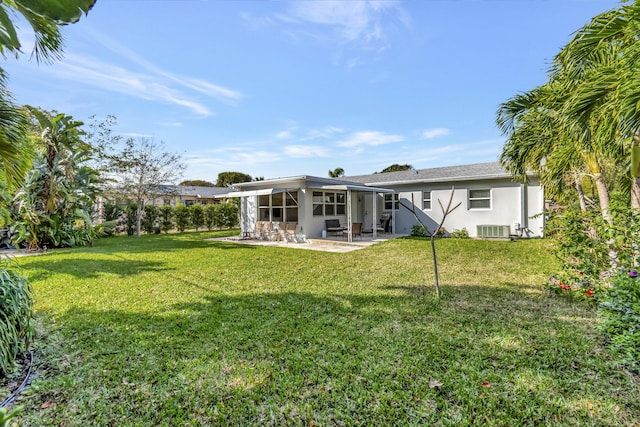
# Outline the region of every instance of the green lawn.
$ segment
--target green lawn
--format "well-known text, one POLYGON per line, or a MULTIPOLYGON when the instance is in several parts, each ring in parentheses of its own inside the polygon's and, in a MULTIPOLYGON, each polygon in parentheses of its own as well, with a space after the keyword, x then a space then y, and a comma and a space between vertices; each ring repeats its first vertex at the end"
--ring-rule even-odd
POLYGON ((340 254, 272 247, 256 247, 204 240, 219 233, 190 233, 177 235, 103 239, 92 248, 69 249, 17 260, 33 284, 40 327, 36 343, 38 378, 23 400, 26 407, 20 425, 106 426, 111 425, 292 425, 296 426, 409 425, 640 425, 640 391, 636 379, 613 364, 594 328, 595 310, 544 294, 542 285, 554 265, 543 240, 510 242, 443 239, 438 242, 443 299, 439 302, 434 299, 432 264, 427 239, 397 239, 354 252, 340 254))

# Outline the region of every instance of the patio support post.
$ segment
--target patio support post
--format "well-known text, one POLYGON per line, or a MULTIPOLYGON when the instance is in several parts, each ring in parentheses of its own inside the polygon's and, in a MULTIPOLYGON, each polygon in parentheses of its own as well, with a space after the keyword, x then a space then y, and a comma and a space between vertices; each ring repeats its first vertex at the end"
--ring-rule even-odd
POLYGON ((377 239, 377 217, 378 219, 377 210, 377 200, 378 194, 375 190, 372 194, 372 231, 373 229, 372 235, 373 239, 377 239))
POLYGON ((351 190, 347 190, 347 230, 348 242, 351 243, 352 241, 352 208, 351 204, 352 198, 352 192, 351 190))

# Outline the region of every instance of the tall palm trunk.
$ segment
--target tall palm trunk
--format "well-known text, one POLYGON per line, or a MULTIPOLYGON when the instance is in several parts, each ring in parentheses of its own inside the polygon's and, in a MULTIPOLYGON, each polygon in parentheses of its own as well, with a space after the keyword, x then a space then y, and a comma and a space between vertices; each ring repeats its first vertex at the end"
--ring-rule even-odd
POLYGON ((580 208, 582 212, 586 212, 587 208, 586 199, 581 182, 581 178, 578 173, 575 176, 575 186, 578 194, 580 206, 580 208))
POLYGON ((640 210, 640 178, 635 178, 632 180, 631 193, 631 207, 637 210, 640 210))

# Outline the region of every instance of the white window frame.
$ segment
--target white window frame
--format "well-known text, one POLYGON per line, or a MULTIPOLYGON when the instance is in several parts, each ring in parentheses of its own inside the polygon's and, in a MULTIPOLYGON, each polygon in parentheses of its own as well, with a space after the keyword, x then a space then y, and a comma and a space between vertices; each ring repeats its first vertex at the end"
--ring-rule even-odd
POLYGON ((320 216, 327 216, 331 217, 346 216, 346 192, 334 191, 328 191, 314 190, 312 194, 312 215, 317 217, 320 216), (332 213, 327 213, 327 206, 331 207, 333 211, 332 213), (321 206, 321 213, 316 213, 316 207, 318 207, 321 206), (321 197, 320 201, 313 200, 316 197, 321 197), (342 212, 338 213, 340 209, 342 212), (316 193, 321 193, 321 196, 320 195, 316 193))
POLYGON ((432 210, 432 191, 423 191, 422 194, 422 210, 432 210), (428 202, 428 206, 424 205, 428 202))
POLYGON ((492 210, 492 190, 489 188, 478 188, 476 189, 468 189, 468 210, 492 210), (473 202, 480 201, 484 201, 488 200, 490 206, 486 206, 476 207, 472 206, 473 202), (484 191, 488 192, 488 196, 478 196, 472 197, 472 192, 478 192, 480 191, 484 191))
POLYGON ((385 193, 384 196, 384 210, 386 211, 399 210, 400 207, 399 202, 399 194, 397 193, 385 193))

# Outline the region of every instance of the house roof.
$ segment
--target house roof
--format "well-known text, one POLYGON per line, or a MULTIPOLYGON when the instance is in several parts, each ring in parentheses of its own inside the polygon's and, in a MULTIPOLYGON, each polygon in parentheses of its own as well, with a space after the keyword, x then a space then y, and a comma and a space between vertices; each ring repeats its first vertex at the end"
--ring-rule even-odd
POLYGON ((229 188, 217 187, 194 186, 165 185, 160 192, 166 194, 195 197, 209 199, 226 197, 229 192, 229 188))
POLYGON ((371 186, 366 186, 361 183, 342 179, 311 176, 293 176, 295 177, 280 178, 258 181, 239 183, 233 186, 237 191, 229 193, 229 197, 255 196, 254 195, 272 194, 276 192, 292 191, 303 187, 320 189, 345 191, 349 190, 356 191, 371 191, 388 192, 389 190, 382 188, 378 188, 371 186))
POLYGON ((440 182, 454 182, 486 179, 507 178, 511 178, 510 174, 497 162, 464 165, 443 167, 435 168, 371 174, 367 175, 351 176, 345 177, 345 179, 367 185, 391 185, 417 183, 440 182))

